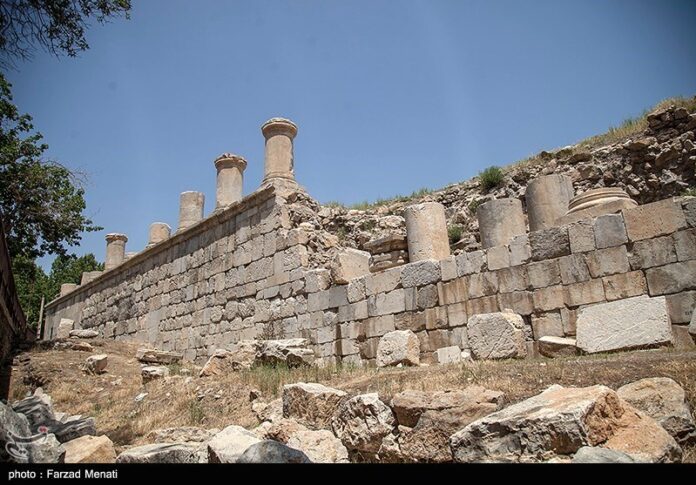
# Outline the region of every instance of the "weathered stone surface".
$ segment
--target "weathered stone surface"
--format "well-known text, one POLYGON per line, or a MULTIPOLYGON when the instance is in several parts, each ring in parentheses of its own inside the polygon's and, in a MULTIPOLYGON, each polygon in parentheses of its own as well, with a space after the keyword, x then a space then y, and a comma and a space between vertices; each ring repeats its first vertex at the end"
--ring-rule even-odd
POLYGON ((404 209, 404 216, 406 229, 409 261, 414 262, 430 259, 440 260, 450 256, 450 250, 447 232, 447 225, 444 206, 436 202, 426 202, 410 205, 404 209))
POLYGON ((671 461, 679 458, 680 450, 672 438, 649 417, 640 415, 618 397, 615 392, 604 386, 595 386, 584 388, 563 388, 559 386, 553 386, 538 395, 475 421, 451 437, 450 443, 455 461, 462 462, 537 462, 575 453, 583 446, 601 446, 638 456, 647 461, 671 461), (639 429, 645 433, 644 437, 634 435, 639 429))
POLYGON ((628 403, 657 421, 679 443, 684 444, 696 440, 696 427, 689 407, 686 401, 684 390, 672 379, 664 377, 642 379, 619 388, 616 393, 628 403))
POLYGON ((331 272, 334 282, 338 284, 346 284, 350 281, 370 273, 370 253, 351 248, 346 248, 336 253, 331 265, 331 272))
POLYGON ((186 442, 201 443, 206 442, 219 432, 219 429, 206 429, 195 427, 188 426, 184 427, 168 428, 154 430, 147 434, 148 439, 158 443, 181 442, 186 442))
POLYGON ((330 430, 310 430, 304 429, 297 431, 291 435, 286 444, 291 448, 301 451, 307 456, 312 463, 348 463, 349 461, 347 448, 341 442, 330 430))
POLYGON ((137 360, 144 363, 149 363, 166 365, 180 362, 183 357, 180 353, 152 349, 148 349, 142 348, 137 350, 136 355, 137 360))
POLYGON ((551 336, 543 336, 538 341, 538 349, 540 354, 547 357, 572 356, 577 354, 576 340, 574 339, 551 336))
POLYGON ((74 321, 70 319, 61 318, 58 326, 57 331, 55 338, 60 339, 68 338, 70 336, 70 332, 73 331, 74 325, 74 321))
POLYGON ((207 442, 208 458, 208 463, 236 463, 241 456, 250 446, 258 443, 261 441, 256 434, 240 426, 232 425, 223 429, 207 442))
POLYGON ((284 385, 282 397, 283 407, 283 417, 294 419, 301 423, 314 428, 324 428, 329 426, 332 417, 346 394, 345 392, 316 383, 299 383, 284 385))
POLYGON ((130 448, 122 453, 116 458, 116 463, 200 463, 203 456, 201 444, 191 443, 156 443, 130 448))
POLYGON ((576 324, 577 340, 577 346, 585 352, 592 353, 668 344, 671 340, 671 329, 664 297, 651 298, 645 295, 632 298, 588 306, 579 310, 576 324))
POLYGON ((302 338, 296 338, 292 339, 270 340, 263 341, 261 346, 257 354, 257 362, 262 364, 271 365, 277 365, 282 364, 291 367, 298 367, 311 365, 314 361, 315 357, 314 351, 310 348, 310 344, 309 340, 302 338))
POLYGON ((622 215, 620 214, 605 214, 594 220, 594 230, 596 245, 597 249, 601 249, 616 246, 626 243, 628 239, 622 215))
POLYGON ((526 356, 526 347, 524 341, 524 323, 521 316, 513 313, 498 312, 500 313, 477 314, 470 317, 467 325, 469 344, 472 354, 477 359, 494 359, 517 358, 526 356))
POLYGON ((647 283, 642 271, 632 271, 634 272, 616 274, 602 278, 606 299, 609 301, 643 295, 647 293, 647 283))
POLYGON ((232 345, 230 350, 222 349, 216 350, 203 367, 200 372, 200 377, 219 375, 225 375, 227 373, 251 368, 256 359, 257 353, 261 345, 258 341, 240 341, 232 345))
POLYGON ((100 374, 106 371, 106 368, 108 364, 108 356, 105 354, 98 354, 88 357, 86 360, 86 367, 89 372, 95 374, 100 374))
POLYGON ((562 319, 559 312, 551 312, 536 316, 537 315, 532 316, 532 329, 535 340, 538 340, 545 336, 562 337, 564 336, 564 331, 562 319))
POLYGON ((573 457, 572 463, 589 463, 593 464, 604 463, 636 463, 635 459, 625 453, 600 447, 582 446, 573 457))
POLYGON ((380 338, 377 349, 377 367, 395 366, 399 364, 408 365, 419 365, 420 361, 420 343, 418 337, 411 330, 396 330, 386 334, 380 338))
POLYGON ((422 286, 438 282, 441 277, 441 273, 439 263, 434 260, 423 260, 405 265, 402 269, 402 286, 405 288, 422 286))
POLYGON ((591 220, 582 220, 569 225, 568 224, 568 229, 570 248, 572 253, 579 253, 591 251, 595 249, 595 241, 593 225, 591 220))
POLYGON ((14 411, 11 407, 0 401, 0 455, 0 461, 15 463, 63 463, 66 451, 53 434, 48 434, 44 437, 37 440, 26 443, 18 439, 30 437, 36 433, 31 430, 29 421, 26 416, 14 411))
POLYGON ((670 236, 665 236, 646 240, 638 241, 633 244, 629 258, 630 264, 633 269, 643 269, 672 263, 677 261, 677 257, 674 243, 674 239, 670 236))
POLYGON ((556 258, 570 254, 570 245, 567 226, 552 227, 538 231, 529 233, 529 241, 531 248, 532 256, 532 260, 537 261, 556 258))
POLYGON ((168 367, 163 366, 146 366, 141 369, 141 374, 143 383, 146 383, 156 379, 162 379, 168 376, 170 372, 168 367))
POLYGON ((113 443, 107 436, 91 436, 87 435, 74 439, 63 444, 66 451, 65 458, 65 463, 114 463, 117 457, 113 443))
POLYGON ((61 350, 73 350, 78 351, 91 352, 95 349, 87 342, 68 340, 69 341, 59 341, 54 344, 54 349, 61 350))
POLYGON ((688 328, 688 331, 691 335, 696 336, 696 311, 694 311, 688 328))
POLYGON ((526 225, 521 200, 514 198, 503 198, 490 200, 478 206, 476 212, 479 228, 481 243, 483 249, 506 245, 516 236, 525 234, 526 230, 526 225))
POLYGON ((393 432, 396 422, 391 409, 381 401, 376 393, 370 393, 356 396, 342 403, 337 414, 332 421, 332 428, 334 433, 348 450, 369 453, 377 453, 385 437, 393 432))
POLYGON ((686 221, 682 210, 677 202, 670 198, 660 201, 628 209, 622 211, 629 239, 632 241, 637 241, 647 239, 672 233, 682 228, 686 227, 686 221))
POLYGON ((88 329, 76 329, 69 332, 69 337, 88 339, 99 337, 99 333, 97 331, 88 329))
POLYGON ((236 463, 257 463, 259 464, 272 463, 282 464, 287 463, 312 463, 306 454, 301 451, 297 450, 278 442, 269 440, 264 440, 250 446, 237 458, 236 463))
POLYGON ((462 352, 460 346, 450 346, 446 347, 440 348, 436 350, 436 356, 438 364, 459 364, 462 360, 462 352))
POLYGON ((696 260, 692 260, 648 269, 646 273, 650 295, 660 295, 679 292, 685 290, 696 289, 696 280, 693 276, 696 272, 696 260))

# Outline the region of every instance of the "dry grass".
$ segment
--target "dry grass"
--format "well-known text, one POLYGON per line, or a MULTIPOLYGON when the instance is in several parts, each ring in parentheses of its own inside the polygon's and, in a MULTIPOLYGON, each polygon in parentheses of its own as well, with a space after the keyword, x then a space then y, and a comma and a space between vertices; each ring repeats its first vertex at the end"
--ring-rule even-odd
MULTIPOLYGON (((75 351, 41 351, 32 353, 32 365, 35 371, 52 379, 44 389, 53 397, 55 410, 95 417, 100 432, 108 435, 121 450, 124 446, 148 443, 147 433, 156 429, 178 426, 199 426, 207 428, 222 428, 233 423, 249 428, 256 426, 258 422, 250 407, 248 396, 251 389, 259 389, 267 401, 279 397, 284 384, 299 382, 319 382, 355 394, 376 391, 385 402, 398 392, 408 389, 429 391, 462 388, 472 385, 478 385, 504 392, 508 403, 514 403, 536 394, 552 384, 578 387, 603 384, 615 389, 627 383, 646 377, 664 376, 672 378, 684 388, 692 409, 696 409, 696 352, 661 350, 549 360, 485 361, 461 365, 382 369, 350 366, 294 369, 261 367, 230 374, 221 378, 197 378, 197 367, 189 364, 171 367, 172 376, 166 381, 154 381, 143 386, 140 376, 140 365, 134 357, 137 346, 121 342, 103 342, 99 351, 109 354, 109 364, 105 375, 89 375, 80 369, 88 354, 75 351), (135 396, 146 391, 148 396, 140 403, 135 402, 135 396)), ((25 371, 18 368, 13 376, 11 391, 14 399, 22 398, 29 389, 22 382, 25 371)), ((696 462, 696 447, 684 449, 685 461, 696 462)))

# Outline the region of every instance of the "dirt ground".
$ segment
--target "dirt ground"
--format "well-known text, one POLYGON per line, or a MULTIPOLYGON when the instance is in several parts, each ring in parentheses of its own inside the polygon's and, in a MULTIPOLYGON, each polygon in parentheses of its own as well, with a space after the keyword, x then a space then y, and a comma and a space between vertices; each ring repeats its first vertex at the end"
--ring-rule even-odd
MULTIPOLYGON (((121 451, 125 447, 149 442, 147 434, 152 430, 178 426, 196 426, 221 429, 231 424, 252 428, 259 424, 250 406, 249 394, 252 389, 259 390, 267 402, 279 396, 284 384, 298 382, 319 382, 351 393, 378 392, 385 402, 402 390, 439 390, 465 388, 470 385, 479 385, 504 392, 508 403, 512 404, 536 394, 552 384, 580 387, 602 384, 614 389, 644 377, 671 377, 684 388, 692 411, 696 409, 696 351, 685 352, 668 349, 567 358, 511 361, 486 361, 457 365, 386 369, 347 367, 292 369, 263 367, 232 373, 224 377, 198 378, 198 367, 189 363, 169 366, 171 378, 142 385, 140 366, 134 355, 139 345, 125 342, 92 340, 93 353, 70 350, 49 350, 37 348, 28 353, 30 361, 13 366, 10 399, 20 399, 39 385, 52 396, 55 411, 94 417, 100 434, 107 434, 121 451), (91 376, 83 368, 86 357, 98 353, 108 354, 107 373, 91 376), (147 393, 142 400, 136 402, 136 396, 147 393)), ((696 447, 684 448, 684 462, 696 462, 696 447)))

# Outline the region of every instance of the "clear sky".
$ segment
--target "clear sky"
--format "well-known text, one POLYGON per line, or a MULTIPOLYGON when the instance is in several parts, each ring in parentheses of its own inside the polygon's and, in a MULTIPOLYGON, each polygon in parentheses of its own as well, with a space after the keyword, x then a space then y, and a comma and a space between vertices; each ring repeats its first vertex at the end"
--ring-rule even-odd
POLYGON ((92 252, 103 261, 106 232, 123 232, 129 236, 128 251, 141 250, 146 243, 149 223, 163 220, 176 229, 180 191, 193 190, 206 192, 206 215, 213 209, 215 184, 214 158, 225 151, 242 155, 250 162, 245 175, 245 195, 258 188, 262 177, 264 141, 259 126, 271 116, 289 117, 300 126, 295 145, 296 177, 320 203, 334 200, 349 203, 412 192, 422 187, 436 188, 472 177, 487 166, 508 164, 542 150, 564 146, 601 132, 666 97, 696 95, 696 2, 692 0, 480 1, 454 0, 247 0, 133 0, 132 18, 92 27, 87 34, 91 48, 76 58, 54 58, 41 52, 9 74, 18 107, 31 115, 50 147, 49 156, 87 174, 87 214, 106 230, 85 235, 77 254, 92 252))

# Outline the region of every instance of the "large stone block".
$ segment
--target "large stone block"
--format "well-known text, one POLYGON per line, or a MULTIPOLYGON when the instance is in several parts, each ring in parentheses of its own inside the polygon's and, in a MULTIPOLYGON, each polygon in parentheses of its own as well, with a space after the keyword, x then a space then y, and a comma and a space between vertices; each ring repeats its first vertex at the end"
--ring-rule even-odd
POLYGON ((356 278, 369 274, 370 253, 350 248, 346 248, 336 253, 331 265, 331 272, 334 282, 338 284, 346 284, 356 278))
POLYGON ((340 406, 337 414, 332 421, 332 428, 334 433, 348 450, 367 453, 377 453, 380 449, 384 438, 391 434, 395 428, 396 422, 391 409, 380 400, 377 393, 356 396, 344 402, 340 406))
POLYGON ((486 256, 484 251, 480 250, 467 253, 465 252, 460 254, 455 257, 458 276, 463 276, 481 272, 486 268, 486 256))
POLYGON ((69 338, 71 332, 74 328, 74 321, 70 319, 61 318, 57 329, 56 338, 69 338))
POLYGON ((532 260, 537 261, 556 258, 570 254, 570 244, 568 230, 567 226, 549 228, 539 231, 533 232, 528 235, 532 256, 532 260))
POLYGON ((527 271, 531 287, 536 288, 542 288, 562 283, 561 282, 561 275, 559 265, 559 260, 554 259, 552 260, 535 262, 527 264, 527 271))
POLYGON ((641 269, 673 263, 677 261, 677 257, 674 245, 674 240, 672 236, 667 236, 635 242, 629 255, 629 261, 632 269, 641 269))
POLYGON ((282 397, 284 417, 293 419, 312 428, 324 428, 329 426, 331 418, 342 400, 346 396, 345 392, 316 383, 299 383, 284 385, 282 397))
POLYGON ((487 249, 486 253, 487 257, 488 269, 491 271, 503 268, 506 268, 510 266, 510 252, 508 246, 497 246, 487 249))
POLYGON ((664 297, 651 298, 647 296, 640 296, 631 298, 593 305, 581 308, 578 314, 576 326, 577 336, 577 346, 585 352, 590 353, 604 352, 668 344, 671 342, 671 328, 667 311, 666 301, 664 297))
POLYGON ((468 296, 470 299, 485 296, 494 295, 498 290, 497 274, 494 272, 484 272, 470 275, 466 280, 468 296))
POLYGON ((568 225, 568 231, 570 248, 572 253, 579 253, 591 251, 595 249, 595 239, 593 225, 591 220, 584 220, 568 225))
POLYGON ((642 295, 647 293, 647 283, 642 271, 634 271, 627 273, 622 273, 602 278, 607 301, 611 301, 642 295))
POLYGON ((569 307, 574 307, 587 304, 600 302, 605 300, 605 294, 602 280, 595 279, 586 282, 578 283, 566 286, 566 302, 569 307))
POLYGON ((646 270, 646 275, 648 283, 648 288, 651 295, 660 295, 679 292, 687 290, 696 289, 696 259, 690 261, 680 262, 646 270))
POLYGON ((467 327, 469 344, 473 356, 478 359, 493 359, 520 358, 526 356, 526 350, 524 334, 524 322, 521 316, 513 313, 493 313, 473 315, 469 319, 467 327))
POLYGON ((626 273, 630 271, 628 259, 628 254, 625 246, 619 246, 617 247, 597 250, 586 255, 586 260, 590 274, 593 279, 618 273, 626 273))
POLYGON ((690 322, 696 308, 696 291, 688 291, 675 294, 666 295, 667 305, 671 323, 674 324, 687 324, 690 322))
POLYGON ((561 280, 563 284, 572 284, 586 281, 590 279, 589 270, 584 255, 580 254, 573 254, 557 259, 560 271, 561 280))
POLYGON ((538 344, 538 349, 540 354, 546 357, 555 358, 553 357, 568 356, 572 356, 577 354, 576 340, 575 339, 552 336, 544 336, 539 339, 538 344))
POLYGON ((368 298, 368 312, 370 316, 377 316, 397 313, 405 311, 405 296, 404 289, 397 289, 390 292, 377 294, 368 298))
POLYGON ((659 236, 670 234, 678 230, 686 227, 687 223, 683 212, 679 203, 670 198, 668 199, 624 210, 622 212, 625 222, 628 235, 630 241, 636 241, 653 238, 659 236))
POLYGON ((530 315, 534 310, 534 304, 532 294, 532 292, 526 291, 516 291, 508 293, 500 293, 497 295, 498 301, 498 308, 509 309, 516 313, 523 315, 530 315))
POLYGON ((559 312, 551 312, 536 316, 532 316, 532 327, 534 338, 538 340, 546 336, 563 337, 564 335, 563 323, 559 312))
POLYGON ((622 245, 628 241, 625 225, 621 214, 605 214, 594 220, 594 229, 596 248, 600 249, 622 245))
POLYGON ((438 262, 434 260, 425 260, 412 263, 410 263, 402 267, 402 286, 405 288, 422 286, 438 282, 441 278, 440 266, 438 262))
POLYGON ((682 231, 675 233, 673 236, 675 243, 676 254, 679 261, 683 261, 696 259, 696 229, 689 229, 691 230, 682 231))
POLYGON ((381 337, 377 349, 377 367, 395 366, 400 364, 405 365, 417 366, 420 362, 420 343, 416 334, 409 330, 397 330, 388 333, 381 337))
POLYGON ((507 293, 515 291, 522 291, 530 288, 529 274, 526 265, 522 265, 509 268, 502 269, 496 272, 499 290, 502 293, 507 293))

